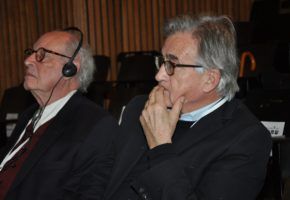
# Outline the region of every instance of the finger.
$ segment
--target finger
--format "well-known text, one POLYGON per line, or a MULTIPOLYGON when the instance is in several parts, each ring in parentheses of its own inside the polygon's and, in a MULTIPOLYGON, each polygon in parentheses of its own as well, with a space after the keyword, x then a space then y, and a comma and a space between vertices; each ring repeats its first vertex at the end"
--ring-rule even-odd
POLYGON ((146 126, 147 128, 146 123, 144 117, 141 115, 140 114, 139 121, 140 121, 143 128, 144 130, 146 126))
POLYGON ((147 141, 147 143, 150 149, 154 147, 155 146, 151 145, 153 143, 153 139, 151 135, 151 133, 149 127, 147 125, 145 118, 141 115, 139 119, 141 123, 141 125, 143 129, 143 131, 147 141))
POLYGON ((146 102, 144 106, 144 109, 147 109, 149 104, 149 100, 147 101, 146 102))
POLYGON ((144 109, 142 112, 140 117, 142 117, 143 121, 143 122, 147 124, 147 128, 149 126, 150 122, 150 117, 147 110, 144 109))
POLYGON ((140 116, 139 120, 140 120, 142 127, 145 133, 149 133, 148 132, 150 129, 150 124, 149 117, 146 111, 144 110, 143 110, 141 115, 140 116))
POLYGON ((155 101, 155 94, 157 89, 158 91, 159 86, 155 86, 152 90, 149 95, 149 101, 150 103, 154 103, 155 101))
POLYGON ((179 97, 175 103, 174 104, 170 113, 172 119, 176 120, 176 122, 179 118, 181 111, 181 110, 183 106, 184 100, 186 98, 182 97, 179 97))
POLYGON ((172 103, 170 98, 170 94, 168 90, 164 90, 164 95, 165 101, 167 108, 171 108, 172 107, 172 103))
POLYGON ((162 87, 159 87, 156 91, 156 101, 164 105, 165 103, 164 90, 166 90, 162 87))

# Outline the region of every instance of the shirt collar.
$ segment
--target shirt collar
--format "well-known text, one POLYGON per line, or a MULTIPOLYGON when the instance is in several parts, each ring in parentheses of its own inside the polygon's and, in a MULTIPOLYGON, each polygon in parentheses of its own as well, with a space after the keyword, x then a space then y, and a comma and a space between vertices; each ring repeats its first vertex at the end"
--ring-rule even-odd
POLYGON ((206 115, 212 112, 224 104, 227 100, 226 98, 220 98, 212 103, 201 108, 197 110, 195 110, 191 112, 182 114, 179 119, 179 120, 184 121, 193 121, 191 122, 197 121, 206 115))
POLYGON ((53 118, 62 108, 73 95, 77 90, 73 90, 65 96, 50 104, 45 107, 41 116, 40 120, 38 122, 35 126, 34 131, 43 124, 53 118))

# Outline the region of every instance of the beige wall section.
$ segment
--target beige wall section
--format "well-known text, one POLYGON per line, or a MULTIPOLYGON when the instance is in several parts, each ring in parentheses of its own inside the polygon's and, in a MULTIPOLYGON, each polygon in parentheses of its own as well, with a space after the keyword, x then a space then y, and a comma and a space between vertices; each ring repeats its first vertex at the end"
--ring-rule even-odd
POLYGON ((109 79, 115 80, 117 72, 116 57, 119 52, 126 51, 149 50, 159 50, 163 42, 160 28, 166 18, 179 14, 188 12, 195 13, 213 12, 219 14, 225 14, 230 16, 235 21, 247 21, 249 17, 252 0, 24 0, 2 0, 0 5, 0 99, 5 89, 21 83, 24 71, 23 58, 24 60, 23 50, 28 47, 31 47, 34 41, 43 33, 54 29, 64 28, 70 26, 77 26, 83 30, 85 37, 89 42, 95 54, 106 55, 111 57, 112 69, 109 79))

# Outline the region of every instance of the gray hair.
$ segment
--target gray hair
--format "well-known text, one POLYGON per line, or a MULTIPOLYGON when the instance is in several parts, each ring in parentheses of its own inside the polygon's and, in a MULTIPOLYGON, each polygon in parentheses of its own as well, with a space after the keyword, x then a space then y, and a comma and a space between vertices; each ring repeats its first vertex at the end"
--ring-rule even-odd
MULTIPOLYGON (((91 49, 90 48, 88 44, 83 42, 83 44, 78 53, 80 57, 80 69, 78 73, 76 75, 77 80, 78 80, 80 85, 78 89, 79 90, 83 92, 86 92, 88 87, 93 80, 93 76, 96 68, 91 49)), ((76 49, 79 43, 79 35, 80 34, 75 31, 64 31, 70 33, 74 36, 72 40, 67 43, 67 51, 73 53, 76 49)))
POLYGON ((208 69, 218 69, 221 75, 221 79, 216 90, 221 96, 225 97, 229 100, 231 100, 239 89, 237 82, 238 72, 238 62, 236 43, 236 34, 234 26, 231 20, 226 16, 201 16, 195 17, 188 15, 182 15, 171 19, 164 25, 164 35, 166 38, 178 32, 188 32, 192 33, 192 37, 198 40, 199 45, 198 48, 198 55, 197 64, 205 67, 197 70, 201 73, 208 69))

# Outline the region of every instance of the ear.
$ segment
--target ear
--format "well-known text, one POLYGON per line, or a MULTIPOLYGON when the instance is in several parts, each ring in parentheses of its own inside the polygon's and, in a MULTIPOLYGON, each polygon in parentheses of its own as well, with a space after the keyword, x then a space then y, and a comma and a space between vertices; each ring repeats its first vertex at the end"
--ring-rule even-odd
POLYGON ((208 93, 212 91, 213 90, 215 90, 219 83, 221 76, 220 71, 217 69, 210 69, 206 71, 206 75, 205 78, 206 78, 203 89, 204 91, 204 92, 208 93))
POLYGON ((80 68, 80 55, 78 54, 73 61, 73 62, 77 68, 77 74, 79 72, 80 68))

